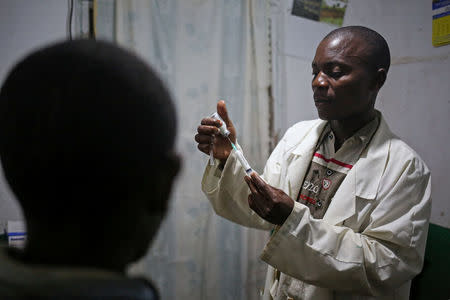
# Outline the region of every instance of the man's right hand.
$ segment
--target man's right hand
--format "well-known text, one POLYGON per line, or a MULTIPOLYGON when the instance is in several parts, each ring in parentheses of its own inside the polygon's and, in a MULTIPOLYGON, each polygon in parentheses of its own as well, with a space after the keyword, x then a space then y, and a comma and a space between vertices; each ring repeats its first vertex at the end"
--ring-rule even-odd
MULTIPOLYGON (((198 134, 195 135, 195 140, 198 144, 198 149, 208 155, 212 146, 213 151, 213 156, 224 164, 232 150, 232 147, 228 139, 220 134, 219 129, 222 121, 211 118, 205 118, 201 120, 201 125, 197 128, 198 134)), ((222 99, 217 105, 217 112, 224 121, 225 121, 227 128, 230 132, 229 138, 234 143, 236 143, 236 131, 231 120, 229 119, 225 103, 222 99)))

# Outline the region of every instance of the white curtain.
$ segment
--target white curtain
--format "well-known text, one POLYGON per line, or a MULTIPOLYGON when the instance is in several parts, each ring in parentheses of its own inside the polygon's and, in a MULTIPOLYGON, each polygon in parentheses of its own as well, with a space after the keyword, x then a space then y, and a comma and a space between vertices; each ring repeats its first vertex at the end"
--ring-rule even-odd
POLYGON ((118 0, 114 1, 99 1, 97 23, 98 32, 105 38, 112 38, 120 44, 136 52, 158 71, 171 91, 178 111, 179 127, 177 141, 178 151, 183 155, 184 165, 173 195, 169 214, 146 257, 130 269, 130 273, 148 276, 158 287, 163 299, 259 299, 259 293, 263 289, 266 265, 258 259, 268 236, 265 232, 244 228, 216 216, 200 188, 201 177, 208 157, 198 151, 194 139, 200 120, 215 111, 218 99, 224 99, 238 132, 238 139, 250 164, 260 173, 269 154, 269 107, 268 90, 270 83, 270 57, 268 15, 268 3, 264 0, 157 0, 150 1, 118 0))

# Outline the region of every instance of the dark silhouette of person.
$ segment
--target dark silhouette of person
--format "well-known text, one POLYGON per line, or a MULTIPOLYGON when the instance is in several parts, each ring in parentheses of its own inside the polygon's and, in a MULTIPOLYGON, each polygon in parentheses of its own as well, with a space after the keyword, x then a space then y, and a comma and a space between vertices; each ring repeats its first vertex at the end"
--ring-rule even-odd
POLYGON ((0 154, 5 176, 23 211, 27 229, 27 241, 24 249, 2 249, 0 263, 0 298, 29 299, 65 299, 69 296, 84 299, 158 299, 157 290, 149 281, 125 277, 125 270, 128 264, 144 256, 166 213, 172 184, 180 166, 180 159, 174 149, 176 130, 176 112, 169 93, 153 70, 133 54, 110 43, 90 40, 77 40, 57 43, 34 52, 16 65, 9 74, 0 91, 0 154))

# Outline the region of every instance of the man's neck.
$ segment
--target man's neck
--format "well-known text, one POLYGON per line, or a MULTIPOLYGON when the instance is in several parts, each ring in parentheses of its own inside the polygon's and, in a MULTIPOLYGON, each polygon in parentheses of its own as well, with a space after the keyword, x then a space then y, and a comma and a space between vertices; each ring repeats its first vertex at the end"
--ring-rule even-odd
POLYGON ((376 111, 373 109, 362 115, 360 115, 342 120, 330 120, 329 122, 332 130, 335 136, 335 151, 337 151, 347 139, 354 135, 357 131, 363 127, 371 121, 376 117, 376 111))

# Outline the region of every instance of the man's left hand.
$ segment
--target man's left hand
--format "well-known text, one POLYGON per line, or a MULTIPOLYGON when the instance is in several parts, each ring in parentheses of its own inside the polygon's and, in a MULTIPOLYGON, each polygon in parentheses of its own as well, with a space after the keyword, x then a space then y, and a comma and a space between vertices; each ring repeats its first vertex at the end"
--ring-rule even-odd
POLYGON ((251 209, 257 213, 260 217, 273 224, 282 225, 290 214, 294 206, 294 201, 285 193, 281 190, 271 186, 264 182, 264 181, 255 171, 248 176, 245 176, 245 180, 249 187, 251 192, 248 197, 248 202, 251 209))

